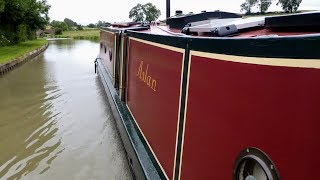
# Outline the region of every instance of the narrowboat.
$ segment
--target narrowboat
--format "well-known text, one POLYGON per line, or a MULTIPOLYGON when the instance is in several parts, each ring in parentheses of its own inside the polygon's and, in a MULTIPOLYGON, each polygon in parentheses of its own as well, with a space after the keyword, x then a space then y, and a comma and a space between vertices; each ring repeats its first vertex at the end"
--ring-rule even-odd
POLYGON ((285 179, 289 180, 320 179, 320 129, 320 12, 312 12, 279 16, 245 18, 237 14, 219 11, 184 14, 178 10, 175 15, 168 18, 165 25, 154 23, 147 24, 139 23, 122 23, 114 24, 110 27, 101 27, 100 51, 95 63, 95 67, 107 94, 126 152, 131 169, 136 179, 172 179, 190 180, 194 179, 239 180, 274 180, 285 179))

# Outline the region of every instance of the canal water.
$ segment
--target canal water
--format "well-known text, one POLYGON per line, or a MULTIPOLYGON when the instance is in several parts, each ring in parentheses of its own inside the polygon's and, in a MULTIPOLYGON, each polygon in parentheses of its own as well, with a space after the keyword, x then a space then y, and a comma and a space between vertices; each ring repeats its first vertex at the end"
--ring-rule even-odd
POLYGON ((104 90, 98 78, 94 73, 94 67, 93 62, 99 50, 99 43, 90 41, 59 40, 50 42, 50 46, 44 53, 20 67, 12 71, 0 78, 0 179, 78 179, 132 179, 123 148, 104 90))

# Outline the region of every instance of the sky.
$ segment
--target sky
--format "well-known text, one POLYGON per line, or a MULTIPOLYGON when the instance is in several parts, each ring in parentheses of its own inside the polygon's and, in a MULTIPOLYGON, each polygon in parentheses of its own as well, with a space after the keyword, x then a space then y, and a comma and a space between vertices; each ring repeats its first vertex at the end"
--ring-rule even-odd
MULTIPOLYGON (((86 25, 90 23, 95 23, 99 20, 113 23, 114 22, 118 22, 129 21, 129 13, 130 9, 138 3, 144 4, 150 2, 155 5, 161 12, 160 20, 165 19, 166 12, 166 0, 47 0, 51 7, 49 14, 51 20, 58 20, 63 21, 64 18, 69 18, 76 22, 81 24, 86 25)), ((240 13, 240 5, 246 0, 171 0, 171 15, 173 15, 176 10, 181 10, 185 13, 191 12, 196 13, 203 11, 201 10, 211 11, 218 10, 231 12, 240 13)), ((320 0, 302 0, 302 2, 300 5, 299 10, 320 10, 320 0)), ((270 6, 269 11, 281 11, 281 6, 276 6, 277 0, 274 0, 272 5, 270 6)))

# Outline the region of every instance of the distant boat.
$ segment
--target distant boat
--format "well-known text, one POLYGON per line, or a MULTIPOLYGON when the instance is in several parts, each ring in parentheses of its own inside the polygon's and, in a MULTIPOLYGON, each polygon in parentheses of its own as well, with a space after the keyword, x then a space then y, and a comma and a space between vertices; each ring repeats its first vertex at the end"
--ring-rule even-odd
POLYGON ((95 62, 96 69, 107 93, 127 154, 130 165, 136 179, 193 179, 240 180, 319 179, 320 143, 320 12, 314 12, 281 16, 244 18, 237 14, 219 11, 183 14, 180 10, 175 15, 167 19, 167 25, 132 23, 114 24, 110 27, 101 27, 100 53, 95 62))

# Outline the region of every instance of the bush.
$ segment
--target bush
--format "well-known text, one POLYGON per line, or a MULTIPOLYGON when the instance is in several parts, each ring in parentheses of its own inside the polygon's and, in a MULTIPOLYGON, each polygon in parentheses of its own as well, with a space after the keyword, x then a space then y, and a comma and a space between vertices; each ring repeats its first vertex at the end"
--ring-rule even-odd
POLYGON ((17 32, 13 30, 15 29, 11 28, 13 27, 7 26, 5 28, 1 30, 3 32, 2 36, 3 35, 6 40, 7 38, 7 40, 9 44, 7 45, 11 45, 19 43, 19 40, 17 32))
POLYGON ((29 40, 33 40, 37 39, 36 31, 28 30, 28 38, 29 40))
POLYGON ((77 30, 81 30, 80 31, 85 29, 80 25, 77 25, 77 30))
POLYGON ((62 35, 63 30, 60 28, 56 28, 55 31, 55 35, 62 35))
POLYGON ((16 27, 10 24, 5 25, 1 26, 0 27, 0 46, 12 45, 29 40, 33 40, 36 39, 36 33, 33 29, 32 31, 29 26, 25 24, 21 24, 17 26, 16 27))
POLYGON ((17 36, 18 42, 23 42, 27 40, 28 38, 28 32, 27 34, 28 29, 26 25, 24 24, 22 24, 18 26, 17 36))
POLYGON ((10 41, 8 39, 7 40, 5 36, 0 33, 0 47, 6 46, 10 44, 10 41))

